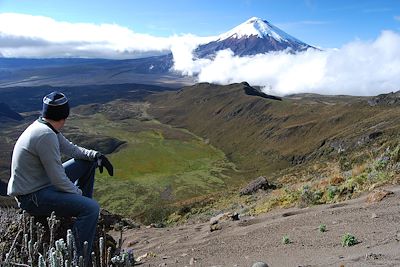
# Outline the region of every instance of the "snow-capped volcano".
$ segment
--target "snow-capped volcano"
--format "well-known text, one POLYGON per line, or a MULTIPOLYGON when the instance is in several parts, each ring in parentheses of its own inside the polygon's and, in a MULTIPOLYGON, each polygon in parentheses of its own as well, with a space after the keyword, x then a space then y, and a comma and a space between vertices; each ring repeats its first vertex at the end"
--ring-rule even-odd
POLYGON ((243 56, 246 55, 252 55, 274 51, 287 50, 293 53, 306 50, 313 47, 293 37, 267 21, 256 17, 253 17, 229 31, 218 36, 216 40, 198 47, 195 51, 195 55, 201 58, 211 56, 220 50, 231 49, 235 55, 243 56))
POLYGON ((264 38, 271 37, 275 39, 276 41, 280 41, 291 40, 299 42, 298 40, 268 22, 268 21, 255 17, 250 18, 250 19, 229 31, 219 36, 219 40, 222 40, 230 38, 238 38, 236 39, 244 38, 252 36, 255 36, 259 38, 264 38))

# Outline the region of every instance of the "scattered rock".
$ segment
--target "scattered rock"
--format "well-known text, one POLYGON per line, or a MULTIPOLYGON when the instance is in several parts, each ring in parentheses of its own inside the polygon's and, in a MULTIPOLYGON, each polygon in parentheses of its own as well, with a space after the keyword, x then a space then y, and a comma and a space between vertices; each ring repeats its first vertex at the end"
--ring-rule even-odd
POLYGON ((122 225, 124 229, 137 229, 141 227, 140 224, 137 223, 132 220, 133 219, 127 218, 122 218, 121 221, 122 225))
POLYGON ((215 231, 223 229, 222 228, 220 224, 216 223, 217 224, 210 225, 210 232, 214 232, 215 231))
POLYGON ((268 264, 267 264, 263 262, 257 262, 253 264, 252 267, 268 267, 268 264))
POLYGON ((368 100, 368 104, 371 106, 381 106, 385 105, 389 106, 398 105, 400 102, 400 91, 396 91, 398 92, 393 92, 386 94, 381 94, 377 96, 373 97, 368 100))
POLYGON ((192 257, 189 262, 189 265, 194 265, 196 261, 196 259, 192 257))
POLYGON ((231 220, 231 221, 235 221, 240 220, 240 215, 236 212, 233 213, 229 212, 225 212, 227 213, 222 213, 215 216, 210 219, 210 225, 214 225, 219 223, 219 222, 231 220))
POLYGON ((387 196, 393 194, 393 192, 391 191, 380 189, 382 190, 375 190, 367 196, 366 202, 369 203, 375 203, 380 201, 387 196))
POLYGON ((149 253, 146 253, 136 258, 136 261, 139 262, 143 261, 144 260, 149 257, 156 257, 156 254, 152 252, 147 252, 149 253))
POLYGON ((379 253, 379 254, 372 253, 368 253, 367 255, 366 253, 365 259, 368 260, 377 260, 382 259, 383 255, 379 253))
POLYGON ((371 216, 372 219, 377 218, 378 218, 378 215, 376 213, 372 213, 371 216))
POLYGON ((236 212, 235 212, 231 215, 231 219, 234 221, 240 220, 240 217, 238 213, 236 212))
POLYGON ((134 241, 130 241, 127 246, 130 247, 131 247, 139 243, 139 241, 137 240, 132 240, 134 241))
POLYGON ((104 209, 101 209, 100 214, 99 223, 105 226, 106 230, 109 230, 113 228, 116 224, 120 223, 120 222, 122 218, 120 215, 114 214, 104 209))
POLYGON ((261 176, 256 179, 252 181, 245 187, 240 191, 240 195, 249 195, 253 194, 259 190, 261 189, 264 190, 271 189, 275 189, 276 187, 276 186, 271 184, 270 185, 265 176, 261 176))
POLYGON ((210 221, 210 225, 218 224, 220 219, 221 219, 224 214, 220 214, 216 216, 211 218, 210 221))
POLYGON ((165 224, 163 223, 151 223, 150 225, 146 226, 147 229, 152 228, 165 228, 165 224))

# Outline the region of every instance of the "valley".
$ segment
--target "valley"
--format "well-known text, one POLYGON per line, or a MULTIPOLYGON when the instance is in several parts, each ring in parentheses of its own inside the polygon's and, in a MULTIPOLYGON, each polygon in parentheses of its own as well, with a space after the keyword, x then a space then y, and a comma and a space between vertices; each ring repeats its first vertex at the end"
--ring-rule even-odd
MULTIPOLYGON (((77 114, 72 116, 65 131, 66 136, 78 128, 82 136, 86 134, 93 135, 101 134, 115 138, 124 142, 116 151, 109 156, 115 168, 115 177, 110 177, 105 174, 98 173, 95 189, 95 196, 103 207, 113 212, 129 216, 146 223, 165 221, 170 213, 178 209, 180 202, 203 196, 223 190, 240 183, 235 177, 227 176, 227 172, 233 173, 235 169, 234 164, 228 161, 223 152, 207 143, 201 138, 183 129, 172 128, 153 119, 146 113, 149 104, 112 101, 104 105, 93 114, 83 116, 77 114), (123 116, 119 118, 117 113, 123 116)), ((91 105, 87 107, 83 106, 78 107, 80 112, 91 105)))

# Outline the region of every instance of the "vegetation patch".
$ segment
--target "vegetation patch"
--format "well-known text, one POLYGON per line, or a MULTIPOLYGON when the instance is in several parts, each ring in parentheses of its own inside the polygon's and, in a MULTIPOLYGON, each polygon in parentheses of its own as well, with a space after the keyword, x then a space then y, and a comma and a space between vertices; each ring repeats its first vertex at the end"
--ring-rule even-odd
POLYGON ((284 235, 282 238, 282 243, 286 245, 286 244, 290 244, 291 243, 290 239, 288 235, 284 235))
POLYGON ((322 233, 327 231, 326 226, 326 224, 320 224, 318 228, 321 233, 322 231, 322 233))
MULTIPOLYGON (((154 120, 144 120, 133 117, 116 120, 110 120, 103 112, 89 116, 75 115, 74 119, 70 121, 69 128, 85 132, 90 135, 100 135, 111 136, 124 144, 113 153, 108 156, 114 166, 115 173, 114 177, 110 177, 105 174, 96 173, 95 197, 103 207, 117 213, 136 218, 146 223, 163 221, 177 208, 175 204, 196 197, 210 194, 238 184, 236 180, 225 172, 235 172, 235 166, 227 160, 223 152, 217 149, 198 137, 183 129, 179 129, 164 125, 154 120)), ((133 106, 142 119, 144 112, 139 112, 137 103, 133 106)))
POLYGON ((350 234, 351 233, 347 233, 342 236, 341 243, 343 247, 348 247, 353 246, 359 243, 359 242, 354 235, 350 234))

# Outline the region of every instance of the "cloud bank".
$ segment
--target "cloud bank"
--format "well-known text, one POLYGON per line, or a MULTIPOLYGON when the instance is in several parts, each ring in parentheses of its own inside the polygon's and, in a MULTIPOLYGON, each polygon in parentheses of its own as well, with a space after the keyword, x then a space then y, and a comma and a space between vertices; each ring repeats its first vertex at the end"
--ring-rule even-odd
POLYGON ((164 37, 157 37, 146 34, 137 33, 128 28, 113 24, 72 23, 57 21, 51 18, 47 17, 13 13, 0 13, 0 54, 6 57, 28 57, 39 58, 62 57, 91 57, 120 59, 140 57, 144 56, 170 52, 172 46, 183 41, 188 44, 195 43, 197 44, 209 41, 209 37, 198 37, 190 34, 178 36, 164 37))
POLYGON ((102 58, 125 59, 172 52, 174 57, 174 70, 186 75, 195 76, 199 82, 210 82, 223 84, 246 81, 253 85, 260 85, 266 93, 280 95, 299 93, 341 94, 354 95, 373 95, 400 90, 400 34, 392 31, 383 31, 375 40, 367 41, 356 40, 337 49, 326 49, 322 51, 310 50, 297 54, 288 54, 284 52, 278 52, 246 57, 236 57, 230 50, 220 51, 213 60, 207 59, 193 59, 192 51, 200 44, 213 40, 217 37, 200 37, 189 34, 166 37, 157 37, 146 34, 137 33, 128 28, 113 24, 72 23, 58 21, 47 17, 10 13, 1 13, 0 18, 0 56, 9 57, 30 57, 34 58, 73 57, 102 58))
POLYGON ((338 49, 330 49, 322 51, 310 50, 297 54, 288 54, 284 52, 278 52, 245 57, 237 57, 229 50, 220 51, 213 60, 206 59, 190 60, 185 59, 181 61, 182 53, 187 55, 188 51, 178 50, 181 54, 173 50, 175 61, 174 69, 188 75, 197 73, 198 82, 209 82, 223 84, 246 81, 253 85, 259 85, 263 87, 263 91, 270 94, 283 95, 298 93, 314 93, 335 95, 339 94, 354 95, 373 95, 400 90, 400 34, 390 31, 383 31, 376 40, 367 42, 357 41, 351 42, 338 49))

